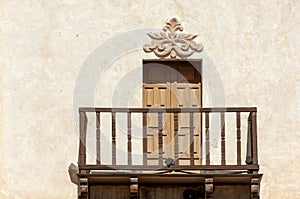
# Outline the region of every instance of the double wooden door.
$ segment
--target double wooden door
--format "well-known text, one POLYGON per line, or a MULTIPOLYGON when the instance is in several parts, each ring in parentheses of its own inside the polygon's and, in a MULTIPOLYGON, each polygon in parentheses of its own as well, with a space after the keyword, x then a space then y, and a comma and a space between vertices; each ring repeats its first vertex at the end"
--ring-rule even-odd
MULTIPOLYGON (((143 107, 154 108, 180 108, 201 107, 201 81, 200 73, 193 66, 180 63, 178 63, 171 65, 163 65, 151 64, 144 68, 143 101, 143 107)), ((178 118, 178 150, 179 154, 178 163, 182 165, 189 165, 192 156, 194 164, 200 164, 201 160, 201 117, 200 113, 195 113, 192 118, 191 118, 189 113, 179 113, 178 118), (191 126, 192 125, 193 135, 191 138, 191 126), (191 151, 191 145, 193 149, 191 151)), ((151 113, 151 108, 147 120, 147 138, 148 164, 157 164, 159 149, 159 134, 158 113, 151 113)), ((174 115, 171 113, 163 113, 162 116, 163 153, 163 158, 175 158, 174 115)))

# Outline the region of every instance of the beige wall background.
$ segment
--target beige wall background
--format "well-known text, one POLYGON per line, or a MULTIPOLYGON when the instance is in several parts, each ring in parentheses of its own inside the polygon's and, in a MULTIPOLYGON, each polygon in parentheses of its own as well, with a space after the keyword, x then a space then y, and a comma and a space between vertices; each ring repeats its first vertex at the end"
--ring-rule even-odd
MULTIPOLYGON (((22 1, 12 0, 8 1, 2 0, 0 4, 0 25, 1 103, 0 124, 1 128, 0 141, 0 199, 23 199, 57 199, 76 198, 76 186, 70 183, 67 171, 68 163, 77 161, 77 130, 73 108, 73 95, 76 79, 80 69, 87 58, 101 43, 122 32, 139 28, 162 28, 166 19, 173 16, 179 16, 187 32, 200 34, 197 40, 203 44, 206 52, 214 63, 222 79, 225 91, 226 106, 258 106, 259 160, 263 177, 261 191, 261 199, 271 199, 300 198, 300 149, 299 144, 300 130, 299 126, 300 96, 299 38, 300 30, 299 1, 293 0, 228 0, 222 1, 200 0, 174 0, 170 1, 152 0, 127 1, 113 0, 26 0, 22 1)), ((135 63, 142 59, 143 53, 139 52, 137 55, 120 58, 119 63, 135 63)), ((101 100, 110 99, 109 86, 108 84, 99 95, 101 100)), ((117 74, 130 68, 130 66, 121 68, 115 67, 110 74, 117 74)), ((100 101, 97 105, 109 105, 109 102, 100 101)))

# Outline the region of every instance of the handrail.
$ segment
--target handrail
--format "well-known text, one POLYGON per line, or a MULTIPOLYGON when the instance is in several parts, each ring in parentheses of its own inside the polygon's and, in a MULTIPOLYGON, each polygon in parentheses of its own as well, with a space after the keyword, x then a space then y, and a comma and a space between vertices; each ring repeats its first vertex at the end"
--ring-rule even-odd
MULTIPOLYGON (((80 117, 79 156, 78 161, 80 170, 98 170, 117 169, 126 170, 131 169, 140 170, 150 170, 160 168, 165 168, 163 164, 163 153, 162 149, 163 145, 162 120, 162 114, 170 113, 173 115, 174 123, 173 131, 174 135, 174 149, 175 165, 171 167, 175 169, 206 170, 245 170, 258 172, 259 166, 258 167, 257 138, 257 115, 256 117, 257 107, 220 107, 198 108, 124 108, 90 107, 79 107, 79 113, 80 117), (131 121, 131 113, 141 113, 143 120, 143 127, 147 126, 147 113, 158 114, 158 134, 159 138, 158 145, 158 165, 148 165, 147 162, 147 128, 143 128, 143 165, 132 165, 132 158, 131 121), (194 113, 204 113, 200 115, 204 118, 204 127, 201 131, 201 136, 205 137, 202 148, 205 148, 207 153, 206 159, 204 165, 194 164, 194 145, 193 140, 190 144, 190 165, 180 165, 178 162, 179 159, 185 159, 179 157, 178 146, 178 119, 180 113, 189 113, 190 122, 189 127, 189 139, 192 140, 194 135, 193 123, 194 113), (100 156, 100 113, 111 113, 112 129, 111 128, 112 144, 112 165, 105 165, 101 163, 100 156), (128 161, 128 165, 118 165, 116 159, 116 113, 127 113, 127 129, 128 161), (234 125, 236 129, 236 143, 237 147, 236 152, 237 161, 236 165, 228 165, 226 162, 225 125, 225 113, 229 113, 227 112, 236 113, 236 124, 234 125), (209 117, 210 113, 220 113, 220 117, 221 125, 220 129, 221 151, 221 165, 210 164, 210 160, 211 156, 210 151, 210 130, 209 117), (97 159, 95 164, 91 165, 86 163, 86 150, 87 124, 88 122, 87 113, 95 112, 96 124, 96 137, 97 159), (241 112, 249 112, 248 123, 246 157, 246 165, 242 165, 241 160, 241 112)), ((231 133, 226 131, 226 134, 231 133)))
POLYGON ((78 112, 137 112, 141 113, 148 112, 157 112, 174 113, 178 112, 182 113, 197 112, 256 112, 258 108, 254 107, 224 107, 204 108, 110 108, 90 107, 80 107, 78 112))

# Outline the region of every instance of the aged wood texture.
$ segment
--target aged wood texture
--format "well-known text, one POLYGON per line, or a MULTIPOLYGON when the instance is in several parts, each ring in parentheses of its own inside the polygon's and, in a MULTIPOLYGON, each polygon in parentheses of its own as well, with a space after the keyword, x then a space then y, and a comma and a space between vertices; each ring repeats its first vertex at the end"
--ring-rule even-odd
POLYGON ((94 186, 90 186, 90 188, 89 199, 129 199, 130 197, 130 186, 124 185, 92 185, 94 186))

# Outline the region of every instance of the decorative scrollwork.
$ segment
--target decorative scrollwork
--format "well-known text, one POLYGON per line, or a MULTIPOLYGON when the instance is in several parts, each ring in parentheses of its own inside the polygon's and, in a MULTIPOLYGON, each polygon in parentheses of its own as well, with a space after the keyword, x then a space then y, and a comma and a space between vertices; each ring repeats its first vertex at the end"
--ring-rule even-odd
POLYGON ((152 40, 151 44, 145 44, 143 50, 148 53, 154 52, 156 56, 161 57, 166 57, 170 56, 172 58, 176 58, 176 56, 183 58, 189 57, 195 52, 201 52, 203 49, 203 45, 197 43, 193 40, 198 36, 193 34, 180 33, 176 34, 176 30, 183 31, 183 28, 180 22, 175 18, 171 18, 166 24, 163 28, 164 32, 156 33, 148 33, 148 35, 152 40), (169 33, 165 33, 168 31, 169 29, 169 33))

